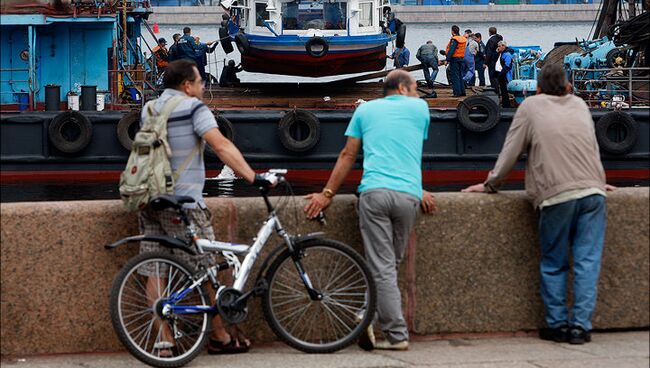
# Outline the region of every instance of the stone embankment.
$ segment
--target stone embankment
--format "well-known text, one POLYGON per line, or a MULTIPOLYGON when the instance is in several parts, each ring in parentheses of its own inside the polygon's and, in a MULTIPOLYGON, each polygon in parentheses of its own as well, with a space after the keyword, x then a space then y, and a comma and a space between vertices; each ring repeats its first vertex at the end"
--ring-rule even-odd
MULTIPOLYGON (((398 18, 407 24, 422 23, 448 23, 461 22, 465 24, 475 22, 481 23, 526 22, 538 23, 543 22, 593 22, 597 16, 600 4, 567 4, 545 5, 523 4, 525 5, 465 5, 443 6, 394 6, 393 10, 398 18)), ((222 19, 223 9, 219 6, 175 6, 173 7, 155 7, 154 12, 149 18, 149 22, 161 25, 187 25, 191 26, 210 25, 218 27, 222 19)))
MULTIPOLYGON (((120 201, 86 201, 76 202, 2 203, 1 208, 1 355, 115 351, 122 349, 111 327, 108 304, 109 291, 113 278, 129 258, 137 254, 137 245, 129 245, 107 252, 104 245, 138 232, 137 216, 125 212, 120 201)), ((536 232, 536 215, 522 192, 504 192, 497 195, 449 193, 436 193, 438 210, 434 216, 420 216, 401 271, 400 284, 409 327, 414 333, 423 335, 453 333, 511 332, 534 330, 543 326, 543 309, 539 294, 538 264, 540 255, 536 232)), ((608 198, 608 224, 594 328, 599 329, 648 327, 650 323, 649 286, 650 241, 649 192, 648 187, 619 189, 608 198)), ((213 222, 219 239, 249 243, 266 215, 261 198, 224 199, 213 198, 206 200, 213 213, 213 222)), ((329 237, 345 242, 362 251, 353 195, 340 195, 328 211, 328 223, 326 227, 301 219, 295 224, 293 210, 289 205, 282 213, 286 228, 304 233, 325 230, 329 237)), ((263 320, 258 299, 253 299, 244 329, 257 342, 274 340, 274 336, 263 320)), ((275 236, 259 261, 281 241, 275 236)), ((303 200, 296 198, 299 209, 303 200)))

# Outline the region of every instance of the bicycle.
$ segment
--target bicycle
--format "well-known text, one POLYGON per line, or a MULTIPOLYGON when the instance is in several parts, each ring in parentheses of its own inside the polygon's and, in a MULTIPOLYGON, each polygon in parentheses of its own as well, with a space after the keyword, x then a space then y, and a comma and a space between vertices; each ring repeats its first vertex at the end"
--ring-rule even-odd
MULTIPOLYGON (((376 304, 376 292, 374 283, 364 259, 346 244, 325 238, 322 232, 293 236, 285 231, 275 210, 268 197, 269 187, 259 187, 269 215, 259 230, 251 246, 199 239, 196 235, 196 230, 183 209, 183 204, 194 202, 191 197, 163 195, 153 198, 149 205, 153 210, 176 209, 187 230, 187 240, 159 235, 142 235, 127 237, 105 247, 110 250, 127 243, 145 240, 157 242, 165 247, 202 256, 196 270, 178 257, 162 252, 143 253, 129 260, 116 277, 112 286, 109 305, 112 323, 119 339, 131 354, 142 362, 158 367, 180 367, 192 361, 202 350, 207 342, 212 317, 218 313, 225 322, 240 323, 248 316, 247 303, 251 296, 261 296, 264 317, 273 332, 288 345, 307 353, 331 353, 349 346, 371 324, 376 304), (252 290, 243 290, 259 254, 274 231, 282 238, 283 242, 263 261, 252 290), (233 287, 227 287, 217 282, 217 272, 233 268, 233 287), (220 252, 226 260, 215 265, 207 261, 209 252, 220 252), (215 303, 209 303, 209 298, 204 288, 209 283, 216 292, 215 303), (165 331, 173 337, 173 342, 164 340, 165 331), (162 349, 166 349, 170 356, 161 356, 162 349), (151 288, 157 289, 152 297, 151 288), (238 256, 244 256, 241 263, 238 256)), ((278 181, 283 182, 287 170, 272 170, 278 181)))

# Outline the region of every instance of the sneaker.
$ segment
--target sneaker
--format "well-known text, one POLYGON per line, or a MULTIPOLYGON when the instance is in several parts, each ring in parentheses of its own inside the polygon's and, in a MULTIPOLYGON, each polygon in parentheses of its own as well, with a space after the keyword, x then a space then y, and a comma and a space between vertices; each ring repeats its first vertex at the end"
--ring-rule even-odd
POLYGON ((580 326, 572 326, 569 331, 568 336, 568 341, 570 344, 574 344, 578 345, 586 343, 591 341, 591 333, 580 326))
POLYGON ((358 346, 364 350, 368 351, 372 351, 375 347, 375 338, 372 324, 371 324, 361 333, 358 339, 358 346))
POLYGON ((375 349, 382 350, 398 350, 403 351, 408 350, 409 345, 408 340, 401 341, 396 343, 391 343, 387 340, 385 340, 375 344, 375 349))
POLYGON ((539 336, 542 340, 546 340, 558 342, 567 342, 569 339, 569 326, 561 326, 556 328, 544 328, 539 330, 539 336))

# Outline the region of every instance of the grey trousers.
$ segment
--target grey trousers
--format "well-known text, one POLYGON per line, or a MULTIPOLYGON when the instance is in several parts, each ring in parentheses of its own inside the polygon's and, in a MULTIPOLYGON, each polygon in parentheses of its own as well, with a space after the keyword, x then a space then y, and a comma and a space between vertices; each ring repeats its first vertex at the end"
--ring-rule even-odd
POLYGON ((401 297, 397 282, 397 274, 399 265, 404 256, 410 233, 414 225, 420 200, 413 195, 385 189, 375 189, 361 193, 358 208, 361 230, 367 262, 375 282, 377 290, 377 319, 382 330, 387 338, 392 344, 409 339, 406 322, 403 316, 401 306, 401 297))

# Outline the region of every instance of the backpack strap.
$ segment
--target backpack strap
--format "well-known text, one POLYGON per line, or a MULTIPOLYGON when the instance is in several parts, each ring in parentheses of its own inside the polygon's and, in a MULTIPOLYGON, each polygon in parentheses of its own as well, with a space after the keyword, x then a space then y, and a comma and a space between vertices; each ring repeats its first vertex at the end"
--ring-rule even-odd
MULTIPOLYGON (((173 96, 166 102, 161 110, 158 114, 159 119, 156 120, 167 123, 169 117, 175 108, 184 100, 189 97, 181 96, 173 96)), ((173 180, 176 181, 180 175, 186 168, 193 159, 195 154, 199 152, 201 147, 201 140, 199 140, 197 144, 173 174, 173 180)), ((147 112, 151 115, 157 114, 153 108, 153 101, 149 101, 145 107, 148 108, 147 112)), ((160 138, 166 143, 167 135, 167 129, 161 129, 161 134, 160 138)), ((171 149, 166 144, 166 148, 168 152, 168 156, 171 157, 171 149)))
POLYGON ((180 175, 186 168, 193 158, 195 154, 199 152, 202 144, 203 143, 200 139, 197 144, 173 174, 173 178, 175 183, 176 181, 180 175))
MULTIPOLYGON (((184 100, 188 98, 184 96, 174 96, 167 100, 164 104, 162 108, 159 113, 159 121, 164 122, 166 128, 167 122, 171 114, 178 105, 184 100)), ((162 133, 160 138, 165 139, 167 138, 167 129, 162 129, 161 128, 162 133)))

